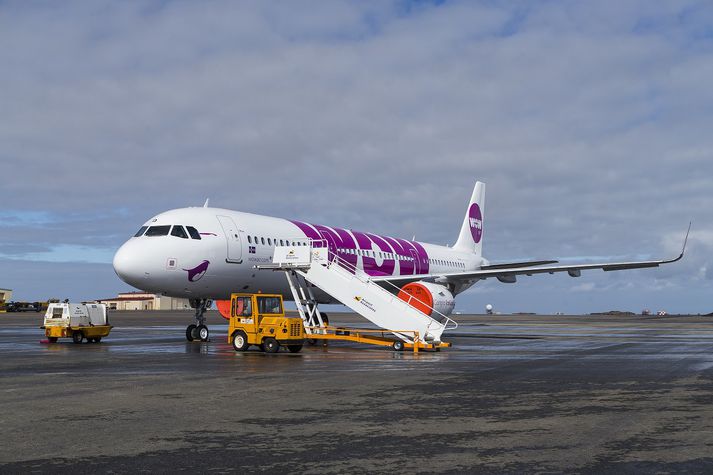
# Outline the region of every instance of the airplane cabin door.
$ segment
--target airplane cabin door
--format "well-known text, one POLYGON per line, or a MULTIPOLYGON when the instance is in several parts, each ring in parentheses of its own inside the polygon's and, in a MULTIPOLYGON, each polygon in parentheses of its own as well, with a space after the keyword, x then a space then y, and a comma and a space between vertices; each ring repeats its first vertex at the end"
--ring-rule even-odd
POLYGON ((225 235, 227 243, 227 249, 226 262, 237 263, 242 263, 242 244, 240 236, 240 232, 232 218, 225 216, 217 216, 225 235))

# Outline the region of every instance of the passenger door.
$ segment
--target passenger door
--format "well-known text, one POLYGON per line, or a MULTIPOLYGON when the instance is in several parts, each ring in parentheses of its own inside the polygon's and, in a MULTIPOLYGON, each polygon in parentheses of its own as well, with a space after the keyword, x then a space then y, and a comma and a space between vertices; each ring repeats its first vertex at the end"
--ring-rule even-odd
POLYGON ((240 236, 240 232, 234 222, 233 219, 227 216, 217 216, 225 235, 227 243, 227 253, 226 262, 235 263, 242 263, 242 244, 240 236))

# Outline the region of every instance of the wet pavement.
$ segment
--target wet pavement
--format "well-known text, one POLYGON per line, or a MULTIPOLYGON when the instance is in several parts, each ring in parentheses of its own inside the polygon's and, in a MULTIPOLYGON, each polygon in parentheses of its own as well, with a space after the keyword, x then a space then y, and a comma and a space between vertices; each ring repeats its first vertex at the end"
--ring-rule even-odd
MULTIPOLYGON (((209 316, 212 342, 186 343, 183 334, 192 314, 183 312, 113 312, 114 331, 102 343, 77 345, 68 340, 42 345, 41 314, 0 314, 0 428, 0 472, 151 472, 204 471, 332 473, 435 472, 521 473, 526 472, 668 472, 711 473, 713 461, 713 317, 567 316, 455 316, 461 325, 446 337, 455 347, 436 353, 399 353, 383 348, 333 342, 329 347, 305 347, 300 354, 235 353, 226 341, 227 324, 214 313, 209 316)), ((332 323, 361 326, 361 318, 344 314, 331 314, 332 323)))

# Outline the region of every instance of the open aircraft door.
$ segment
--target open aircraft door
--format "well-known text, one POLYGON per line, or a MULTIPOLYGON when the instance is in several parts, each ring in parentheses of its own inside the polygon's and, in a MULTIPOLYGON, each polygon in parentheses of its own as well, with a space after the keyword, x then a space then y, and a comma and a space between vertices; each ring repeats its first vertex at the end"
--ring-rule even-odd
POLYGON ((227 243, 227 255, 226 262, 235 263, 242 263, 242 251, 241 232, 237 227, 234 221, 229 216, 221 216, 217 216, 225 235, 227 243))

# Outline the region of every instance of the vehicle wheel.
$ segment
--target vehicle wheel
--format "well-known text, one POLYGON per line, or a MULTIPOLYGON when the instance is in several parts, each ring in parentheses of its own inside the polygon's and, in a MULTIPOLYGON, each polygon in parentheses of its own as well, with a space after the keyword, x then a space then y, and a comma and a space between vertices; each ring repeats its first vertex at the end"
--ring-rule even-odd
POLYGON ((95 341, 93 337, 87 337, 87 343, 94 343, 94 341, 95 341))
POLYGON ((307 344, 311 346, 315 346, 317 343, 317 339, 310 338, 306 340, 307 344))
POLYGON ((72 335, 72 339, 75 344, 79 344, 83 342, 84 337, 81 331, 75 331, 72 335))
POLYGON ((199 325, 196 330, 197 336, 201 341, 208 341, 209 337, 209 331, 207 326, 203 325, 199 325))
POLYGON ((235 351, 247 351, 249 344, 248 345, 247 335, 242 331, 237 331, 233 333, 232 342, 233 347, 235 351))
POLYGON ((264 339, 264 343, 263 343, 265 350, 266 353, 276 353, 279 351, 280 345, 278 341, 271 337, 269 337, 264 339))
POLYGON ((51 343, 56 343, 58 341, 58 337, 48 337, 48 342, 51 343))
POLYGON ((194 340, 194 333, 197 328, 198 327, 194 324, 190 324, 186 329, 186 338, 189 342, 194 340))
POLYGON ((394 342, 392 346, 395 352, 396 351, 403 351, 404 347, 404 345, 403 341, 398 340, 394 342))
POLYGON ((98 336, 94 338, 94 342, 96 343, 100 343, 102 338, 101 336, 98 336))
POLYGON ((287 345, 288 350, 292 353, 299 353, 303 347, 302 343, 298 345, 287 345))

